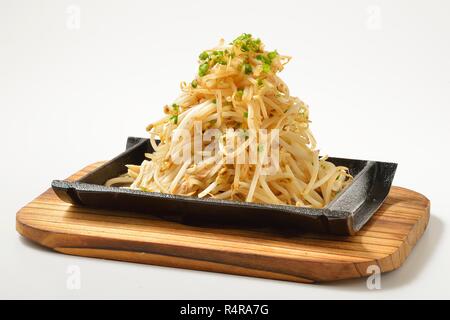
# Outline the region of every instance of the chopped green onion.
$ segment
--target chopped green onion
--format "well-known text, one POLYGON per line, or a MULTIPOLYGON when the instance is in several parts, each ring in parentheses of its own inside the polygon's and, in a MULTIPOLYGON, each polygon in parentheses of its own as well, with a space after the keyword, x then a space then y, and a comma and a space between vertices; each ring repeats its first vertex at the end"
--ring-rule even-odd
POLYGON ((244 112, 244 118, 248 118, 248 112, 244 112))
POLYGON ((198 84, 197 80, 193 80, 191 83, 191 85, 193 88, 197 88, 198 84))
POLYGON ((205 51, 203 52, 199 55, 199 59, 202 61, 203 61, 209 58, 209 54, 205 51))
POLYGON ((257 148, 258 152, 263 152, 264 148, 264 145, 260 144, 259 144, 257 148))
POLYGON ((232 44, 240 48, 241 51, 246 52, 252 51, 255 52, 260 52, 261 48, 261 40, 259 39, 254 39, 251 34, 245 34, 245 33, 233 40, 232 44))
POLYGON ((263 72, 268 73, 271 71, 271 66, 269 64, 265 63, 263 65, 263 72))
POLYGON ((237 95, 240 97, 244 96, 243 95, 243 89, 238 89, 237 91, 237 95))
POLYGON ((178 115, 174 115, 169 118, 169 119, 175 123, 173 124, 177 124, 178 122, 178 115))
POLYGON ((262 79, 258 79, 257 81, 257 85, 260 86, 264 85, 263 84, 263 80, 262 79))
POLYGON ((268 58, 272 60, 276 57, 278 56, 278 52, 276 50, 268 53, 268 58))
POLYGON ((242 130, 241 135, 241 137, 245 139, 246 141, 249 137, 249 134, 247 130, 242 130))
POLYGON ((251 65, 247 63, 245 64, 244 65, 244 71, 246 75, 247 73, 247 75, 252 73, 253 70, 251 65))
POLYGON ((271 59, 263 55, 259 55, 255 58, 258 60, 270 65, 272 63, 271 59))
POLYGON ((173 103, 172 106, 173 109, 178 112, 179 108, 179 106, 175 103, 173 103))
POLYGON ((239 37, 234 40, 234 42, 237 41, 242 40, 251 39, 252 35, 251 34, 243 33, 243 34, 239 36, 239 37))
POLYGON ((199 70, 198 72, 199 76, 203 76, 207 74, 209 67, 208 63, 204 63, 199 66, 199 70))

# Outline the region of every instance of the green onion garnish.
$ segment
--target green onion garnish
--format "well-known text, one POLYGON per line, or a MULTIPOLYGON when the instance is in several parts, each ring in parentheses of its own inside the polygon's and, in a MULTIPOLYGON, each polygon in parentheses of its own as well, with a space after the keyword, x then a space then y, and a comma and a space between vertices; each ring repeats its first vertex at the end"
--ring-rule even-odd
POLYGON ((259 144, 257 148, 257 151, 261 153, 264 149, 264 145, 260 144, 259 144))
POLYGON ((270 64, 264 63, 263 66, 263 72, 268 73, 271 71, 271 68, 270 64))
POLYGON ((278 56, 278 54, 276 50, 268 53, 268 58, 272 60, 276 57, 278 56))
POLYGON ((175 123, 173 124, 177 124, 178 122, 178 115, 174 115, 169 118, 169 119, 175 123))
POLYGON ((207 74, 209 67, 208 63, 204 63, 200 65, 199 68, 198 73, 200 77, 201 75, 201 77, 207 74))
POLYGON ((209 58, 209 54, 205 51, 203 52, 199 55, 199 59, 202 61, 203 61, 209 58))
POLYGON ((246 75, 247 73, 247 75, 252 73, 253 70, 251 65, 247 63, 245 64, 244 65, 244 71, 246 75))

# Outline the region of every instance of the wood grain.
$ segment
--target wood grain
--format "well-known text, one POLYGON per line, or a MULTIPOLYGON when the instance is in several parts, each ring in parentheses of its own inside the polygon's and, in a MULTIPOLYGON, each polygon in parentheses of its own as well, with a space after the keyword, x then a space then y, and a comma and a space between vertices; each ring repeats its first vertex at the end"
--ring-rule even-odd
MULTIPOLYGON (((187 226, 136 213, 100 210, 74 206, 63 202, 49 189, 18 212, 16 219, 16 228, 21 235, 39 244, 59 252, 67 254, 148 264, 257 277, 308 283, 330 281, 367 276, 367 266, 378 265, 383 273, 400 267, 424 232, 429 221, 430 203, 426 197, 413 191, 398 187, 392 187, 390 194, 381 208, 356 236, 337 236, 314 234, 284 235, 269 229, 224 229, 187 226)), ((102 164, 98 163, 87 167, 68 179, 75 180, 102 164)))

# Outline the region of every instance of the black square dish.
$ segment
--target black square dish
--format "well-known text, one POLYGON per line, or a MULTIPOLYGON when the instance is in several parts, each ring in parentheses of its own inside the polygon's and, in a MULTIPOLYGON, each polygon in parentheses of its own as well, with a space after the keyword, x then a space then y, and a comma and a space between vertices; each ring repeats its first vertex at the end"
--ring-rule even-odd
POLYGON ((343 235, 352 235, 361 229, 381 205, 389 192, 396 169, 398 164, 373 161, 337 158, 328 158, 336 165, 347 166, 354 179, 328 206, 322 209, 305 208, 286 205, 272 205, 223 200, 207 199, 158 193, 152 193, 135 190, 104 186, 105 181, 126 172, 125 164, 140 164, 144 159, 144 154, 154 152, 148 139, 129 137, 127 143, 127 150, 112 160, 75 182, 56 180, 52 182, 52 187, 58 197, 64 201, 77 205, 95 208, 131 211, 156 215, 162 218, 193 225, 237 226, 268 227, 299 232, 320 232, 343 235))

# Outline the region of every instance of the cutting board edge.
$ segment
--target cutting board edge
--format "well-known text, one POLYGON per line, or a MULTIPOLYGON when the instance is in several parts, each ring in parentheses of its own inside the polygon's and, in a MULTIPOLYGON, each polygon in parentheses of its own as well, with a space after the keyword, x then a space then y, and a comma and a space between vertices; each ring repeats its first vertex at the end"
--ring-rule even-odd
MULTIPOLYGON (((357 262, 330 262, 329 265, 337 264, 356 269, 352 276, 346 275, 327 277, 302 275, 302 276, 234 265, 215 261, 202 260, 140 251, 131 251, 112 248, 98 248, 74 246, 65 246, 61 240, 69 235, 60 232, 56 233, 31 226, 21 221, 20 216, 21 209, 16 215, 16 230, 24 237, 31 241, 56 252, 71 255, 137 263, 194 270, 223 273, 237 275, 304 283, 326 282, 357 278, 368 277, 367 268, 372 265, 378 265, 382 273, 393 271, 401 267, 412 250, 427 228, 430 216, 430 201, 420 193, 414 192, 428 201, 426 213, 410 231, 402 245, 394 252, 381 258, 357 262), (198 261, 206 265, 198 266, 198 261)), ((100 238, 89 236, 82 236, 86 238, 100 238)), ((298 261, 309 262, 306 258, 298 261)), ((406 192, 411 190, 402 187, 406 192)), ((117 241, 134 242, 123 240, 115 240, 117 241)))

